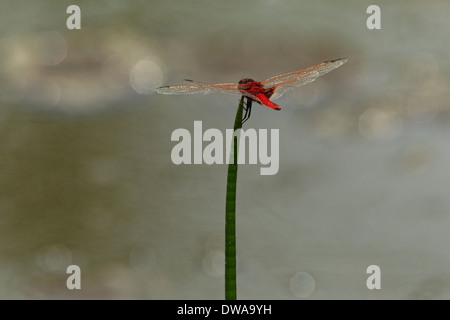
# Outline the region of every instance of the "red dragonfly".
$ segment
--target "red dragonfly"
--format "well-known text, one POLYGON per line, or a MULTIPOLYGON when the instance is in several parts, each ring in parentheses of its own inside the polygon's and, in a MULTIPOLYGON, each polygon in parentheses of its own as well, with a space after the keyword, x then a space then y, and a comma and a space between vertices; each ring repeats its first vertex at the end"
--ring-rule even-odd
POLYGON ((170 86, 157 87, 156 92, 163 94, 195 94, 199 93, 206 94, 217 92, 235 95, 244 95, 247 99, 247 107, 242 123, 249 119, 251 112, 251 102, 254 101, 260 104, 263 104, 275 110, 281 110, 280 106, 271 101, 271 99, 277 99, 289 90, 303 85, 308 83, 340 66, 349 60, 345 58, 326 61, 297 71, 272 77, 260 82, 249 78, 242 79, 237 83, 230 83, 212 84, 190 80, 184 80, 193 83, 192 85, 170 86))

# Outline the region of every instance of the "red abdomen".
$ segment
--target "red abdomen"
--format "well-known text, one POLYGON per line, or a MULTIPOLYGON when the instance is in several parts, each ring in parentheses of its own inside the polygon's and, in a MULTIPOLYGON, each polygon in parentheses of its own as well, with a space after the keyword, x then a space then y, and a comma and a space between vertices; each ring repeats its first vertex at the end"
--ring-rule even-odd
POLYGON ((266 95, 261 93, 255 96, 265 105, 276 110, 280 110, 281 108, 280 106, 274 103, 266 97, 266 95))

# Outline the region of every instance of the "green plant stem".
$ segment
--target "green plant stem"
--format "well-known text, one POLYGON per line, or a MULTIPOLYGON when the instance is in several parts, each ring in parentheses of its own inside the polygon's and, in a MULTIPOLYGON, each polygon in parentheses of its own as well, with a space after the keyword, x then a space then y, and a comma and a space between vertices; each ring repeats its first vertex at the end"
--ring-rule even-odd
MULTIPOLYGON (((235 213, 236 205, 236 187, 238 163, 238 137, 234 136, 233 139, 233 157, 234 161, 230 162, 228 166, 227 186, 226 197, 225 237, 225 300, 237 300, 236 285, 236 226, 235 221, 236 217, 235 213)), ((234 126, 234 131, 242 128, 242 118, 244 101, 244 97, 242 95, 236 115, 234 126)))

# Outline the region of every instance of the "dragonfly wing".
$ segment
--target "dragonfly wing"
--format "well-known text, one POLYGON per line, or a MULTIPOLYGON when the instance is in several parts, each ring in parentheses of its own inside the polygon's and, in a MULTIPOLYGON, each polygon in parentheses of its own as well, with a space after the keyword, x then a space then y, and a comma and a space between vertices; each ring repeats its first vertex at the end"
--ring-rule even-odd
POLYGON ((174 95, 185 94, 207 94, 216 92, 235 95, 243 95, 238 89, 238 85, 235 83, 211 84, 207 83, 194 81, 190 80, 185 80, 195 84, 191 85, 171 86, 166 86, 157 88, 156 92, 163 94, 170 94, 174 95))
POLYGON ((260 83, 265 87, 275 87, 274 93, 271 97, 271 99, 275 99, 279 97, 289 90, 293 88, 298 87, 313 81, 317 78, 333 70, 348 61, 348 59, 337 59, 328 61, 297 71, 293 72, 270 78, 260 83))

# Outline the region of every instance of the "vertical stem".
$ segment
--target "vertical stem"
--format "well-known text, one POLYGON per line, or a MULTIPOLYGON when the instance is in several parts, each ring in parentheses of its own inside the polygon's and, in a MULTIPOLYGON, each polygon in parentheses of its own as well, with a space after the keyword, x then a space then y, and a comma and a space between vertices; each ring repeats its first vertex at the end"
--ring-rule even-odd
MULTIPOLYGON (((237 179, 238 157, 238 137, 233 136, 233 157, 234 161, 230 162, 228 166, 227 186, 226 197, 225 237, 225 300, 237 300, 236 285, 236 227, 235 220, 236 198, 236 183, 237 179)), ((242 95, 236 115, 234 126, 234 131, 242 128, 242 118, 244 101, 244 97, 242 95)), ((248 100, 249 103, 252 103, 248 100)))

